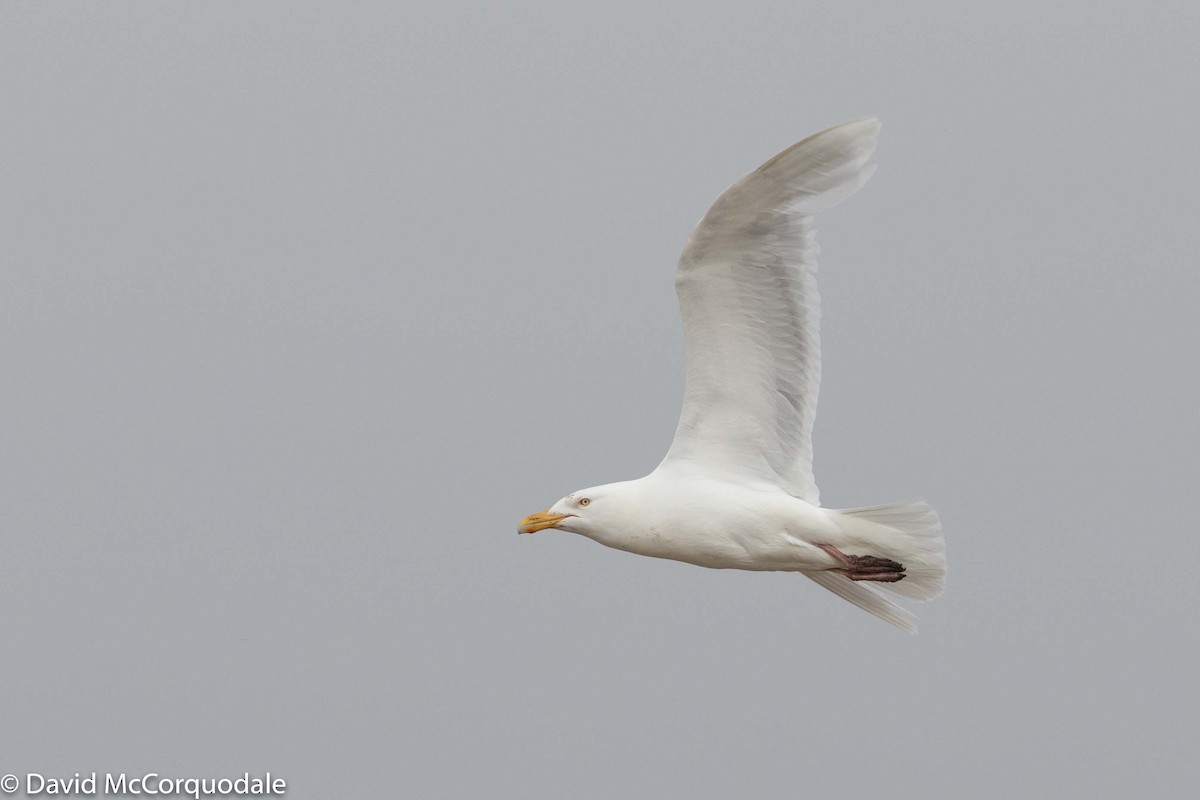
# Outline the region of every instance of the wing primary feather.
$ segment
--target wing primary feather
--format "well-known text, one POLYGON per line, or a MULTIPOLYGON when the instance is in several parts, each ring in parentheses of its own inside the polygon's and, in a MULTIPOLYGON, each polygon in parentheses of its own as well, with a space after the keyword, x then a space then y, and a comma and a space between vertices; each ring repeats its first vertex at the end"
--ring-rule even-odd
POLYGON ((805 576, 837 595, 883 620, 899 628, 915 634, 917 630, 916 616, 892 602, 872 588, 853 581, 838 572, 824 571, 822 572, 802 572, 805 576))

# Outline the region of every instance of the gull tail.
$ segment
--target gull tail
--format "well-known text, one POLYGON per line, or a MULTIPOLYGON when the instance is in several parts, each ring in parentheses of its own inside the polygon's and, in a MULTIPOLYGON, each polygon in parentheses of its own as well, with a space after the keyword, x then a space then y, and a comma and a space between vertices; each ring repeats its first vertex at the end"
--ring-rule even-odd
POLYGON ((918 602, 931 600, 942 594, 946 572, 945 544, 941 525, 935 510, 922 499, 915 498, 896 503, 877 506, 828 511, 845 536, 841 547, 848 553, 894 560, 903 566, 905 576, 901 580, 886 583, 855 581, 838 571, 808 572, 804 574, 827 589, 891 624, 914 633, 917 629, 915 616, 891 601, 883 592, 888 592, 918 602))

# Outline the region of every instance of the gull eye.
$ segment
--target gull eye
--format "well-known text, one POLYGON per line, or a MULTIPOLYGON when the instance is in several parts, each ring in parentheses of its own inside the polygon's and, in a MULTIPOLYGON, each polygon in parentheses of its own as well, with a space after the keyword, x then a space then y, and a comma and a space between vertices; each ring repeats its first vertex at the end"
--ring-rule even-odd
POLYGON ((586 497, 579 499, 579 506, 586 506, 590 504, 591 500, 586 497))

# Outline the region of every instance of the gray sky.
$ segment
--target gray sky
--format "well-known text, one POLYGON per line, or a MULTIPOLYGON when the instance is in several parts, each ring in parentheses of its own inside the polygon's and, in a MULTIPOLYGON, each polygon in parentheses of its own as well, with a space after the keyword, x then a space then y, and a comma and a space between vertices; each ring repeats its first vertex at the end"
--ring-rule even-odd
POLYGON ((1197 535, 1200 150, 1196 146, 1197 4, 963 3, 787 2, 617 4, 7 3, 0 6, 0 371, 0 643, 0 772, 284 776, 290 797, 520 798, 1181 797, 1197 782, 1197 535), (861 194, 820 219, 825 371, 815 437, 822 502, 835 508, 926 495, 943 514, 951 566, 946 596, 921 608, 922 634, 903 635, 795 575, 718 572, 618 553, 563 532, 517 537, 516 521, 576 488, 643 475, 658 463, 674 431, 682 388, 682 346, 672 269, 686 233, 724 186, 791 142, 833 123, 874 112, 884 120, 877 175, 861 194))

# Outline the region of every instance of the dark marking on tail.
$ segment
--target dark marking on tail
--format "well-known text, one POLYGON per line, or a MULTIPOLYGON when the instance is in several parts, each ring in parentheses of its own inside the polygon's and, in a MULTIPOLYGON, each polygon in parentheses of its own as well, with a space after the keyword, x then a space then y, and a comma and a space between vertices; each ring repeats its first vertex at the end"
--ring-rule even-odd
POLYGON ((859 581, 896 582, 906 578, 905 565, 890 559, 864 555, 847 555, 831 544, 816 544, 840 562, 844 566, 839 570, 852 580, 859 581))
POLYGON ((849 563, 845 573, 851 580, 859 581, 898 582, 906 577, 905 568, 902 564, 893 560, 874 556, 864 556, 848 555, 847 559, 849 563))
POLYGON ((872 556, 861 556, 851 555, 847 557, 849 568, 860 570, 893 571, 904 571, 904 566, 900 563, 890 559, 872 556))

